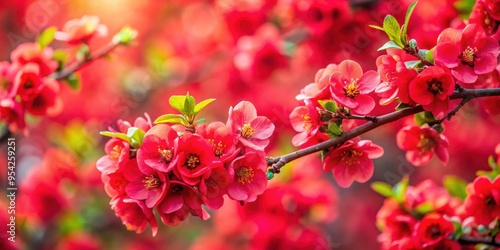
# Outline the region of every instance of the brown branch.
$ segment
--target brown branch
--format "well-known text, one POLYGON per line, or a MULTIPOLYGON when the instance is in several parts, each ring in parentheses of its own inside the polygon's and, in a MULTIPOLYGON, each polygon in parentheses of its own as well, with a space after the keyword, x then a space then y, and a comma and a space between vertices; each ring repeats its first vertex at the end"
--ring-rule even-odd
POLYGON ((84 57, 84 59, 80 61, 76 61, 72 63, 61 71, 56 72, 49 76, 50 77, 54 79, 59 80, 66 78, 76 71, 80 69, 87 64, 99 58, 103 57, 107 55, 119 45, 122 43, 116 43, 112 41, 105 46, 101 48, 93 54, 84 57))
MULTIPOLYGON (((306 148, 295 151, 291 153, 276 157, 267 157, 267 164, 271 167, 269 171, 275 173, 279 173, 281 168, 286 164, 294 160, 316 152, 328 149, 332 147, 336 147, 351 139, 361 135, 383 125, 423 111, 422 106, 416 106, 397 111, 384 115, 376 117, 370 121, 349 131, 344 133, 337 137, 331 139, 306 148)), ((451 113, 450 117, 454 114, 468 101, 475 98, 491 96, 500 96, 500 88, 493 88, 491 89, 462 89, 453 93, 450 97, 450 99, 462 99, 462 101, 451 113)))
POLYGON ((428 61, 417 52, 419 52, 419 48, 417 47, 413 48, 409 46, 406 46, 404 49, 404 51, 408 54, 412 55, 421 61, 424 65, 429 66, 433 66, 433 62, 432 64, 430 61, 428 61))
POLYGON ((490 246, 499 247, 500 247, 500 242, 495 241, 495 239, 494 237, 490 239, 486 238, 476 238, 463 236, 459 238, 458 241, 461 245, 468 245, 485 244, 490 246))

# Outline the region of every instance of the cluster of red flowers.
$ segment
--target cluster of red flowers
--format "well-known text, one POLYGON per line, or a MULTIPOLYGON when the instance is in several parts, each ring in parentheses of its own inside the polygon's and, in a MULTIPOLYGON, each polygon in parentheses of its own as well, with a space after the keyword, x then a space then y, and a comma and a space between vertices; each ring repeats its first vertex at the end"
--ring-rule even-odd
POLYGON ((60 90, 60 84, 54 77, 54 73, 61 70, 65 62, 62 58, 61 54, 66 54, 62 50, 58 50, 59 54, 57 59, 54 49, 46 46, 55 38, 59 40, 64 41, 71 45, 79 45, 83 43, 87 43, 94 35, 106 35, 106 26, 99 24, 99 19, 96 17, 88 17, 86 16, 81 19, 70 20, 66 25, 61 32, 55 32, 50 28, 40 36, 38 42, 34 43, 24 43, 19 45, 10 55, 11 62, 4 61, 0 63, 0 120, 9 126, 10 131, 22 130, 26 127, 25 117, 26 113, 35 116, 52 116, 58 114, 62 108, 62 102, 58 95, 60 90))
POLYGON ((262 194, 267 186, 267 165, 264 151, 274 130, 274 126, 267 117, 257 116, 256 109, 251 102, 243 101, 230 109, 227 123, 213 122, 207 125, 195 125, 191 126, 159 124, 152 126, 150 119, 138 118, 133 125, 123 121, 118 122, 119 132, 142 131, 138 133, 142 144, 138 146, 122 138, 114 138, 108 141, 105 146, 106 155, 97 160, 97 168, 101 172, 106 191, 111 198, 111 207, 130 231, 142 232, 149 222, 153 230, 153 235, 157 233, 158 225, 153 211, 154 207, 165 225, 177 225, 187 218, 189 214, 205 219, 209 219, 209 214, 204 210, 203 205, 210 209, 219 209, 223 204, 225 195, 234 200, 245 202, 255 201, 258 195, 262 194))
MULTIPOLYGON (((408 186, 408 179, 404 180, 396 185, 389 193, 384 193, 387 198, 377 215, 377 225, 382 232, 378 239, 382 244, 382 249, 463 249, 455 240, 464 235, 475 237, 496 237, 495 230, 500 213, 500 199, 497 195, 500 191, 500 179, 497 175, 499 164, 490 161, 493 172, 479 172, 480 175, 470 184, 453 177, 444 180, 444 188, 439 186, 429 179, 415 186, 408 186)), ((500 162, 500 143, 496 149, 497 156, 500 162)))

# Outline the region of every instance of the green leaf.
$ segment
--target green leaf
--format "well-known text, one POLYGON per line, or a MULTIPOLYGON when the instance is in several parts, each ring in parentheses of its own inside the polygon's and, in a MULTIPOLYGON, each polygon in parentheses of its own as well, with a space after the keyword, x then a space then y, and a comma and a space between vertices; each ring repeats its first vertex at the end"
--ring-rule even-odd
POLYGON ((469 18, 469 16, 471 12, 476 1, 474 0, 460 0, 455 2, 454 3, 454 7, 458 10, 460 18, 464 20, 469 18))
POLYGON ((194 110, 194 115, 196 115, 204 108, 211 103, 217 99, 209 98, 211 99, 207 99, 202 101, 195 105, 194 110))
POLYGON ((430 50, 420 49, 419 48, 418 54, 423 58, 425 58, 427 54, 429 51, 430 50))
POLYGON ((497 170, 497 165, 493 156, 489 156, 488 160, 488 164, 491 168, 495 170, 496 168, 497 170))
POLYGON ((193 123, 196 124, 200 124, 205 123, 206 119, 204 118, 202 118, 197 120, 193 123))
POLYGON ((74 90, 78 90, 80 86, 80 80, 78 76, 74 73, 72 74, 71 74, 67 77, 63 79, 62 80, 67 83, 70 87, 70 88, 74 90))
POLYGON ((389 41, 387 42, 378 49, 376 50, 378 51, 385 50, 391 48, 397 49, 401 49, 403 48, 392 41, 389 41))
POLYGON ((413 61, 408 61, 404 62, 405 66, 409 69, 411 69, 417 67, 417 65, 421 63, 421 61, 419 60, 415 60, 413 61))
POLYGON ((431 49, 427 52, 429 53, 426 53, 425 60, 431 63, 435 63, 434 62, 433 52, 435 47, 431 49))
POLYGON ((337 124, 333 123, 330 123, 328 126, 328 130, 329 134, 333 135, 334 136, 338 136, 342 134, 342 132, 337 124))
POLYGON ((433 211, 434 211, 434 208, 431 202, 427 201, 424 202, 420 204, 415 207, 415 211, 416 211, 420 214, 424 215, 433 211))
POLYGON ((370 185, 372 189, 379 194, 385 197, 393 197, 394 195, 393 190, 392 192, 392 187, 388 184, 384 182, 374 182, 370 185))
POLYGON ((384 20, 383 23, 383 28, 390 40, 401 47, 405 46, 401 43, 401 33, 400 26, 396 19, 391 15, 387 15, 384 20))
POLYGON ((116 44, 129 45, 133 42, 134 39, 137 35, 137 31, 128 27, 125 27, 121 30, 113 37, 112 41, 116 44))
POLYGON ((129 127, 127 133, 127 138, 128 136, 131 140, 131 143, 130 143, 134 148, 139 149, 142 144, 142 143, 145 133, 146 132, 141 129, 136 127, 129 127))
POLYGON ((115 138, 121 139, 121 140, 125 141, 130 144, 131 142, 131 140, 126 134, 117 132, 103 131, 101 131, 100 134, 104 136, 115 138))
POLYGON ((456 240, 460 238, 463 233, 462 228, 462 226, 460 222, 456 221, 451 221, 454 227, 454 231, 452 237, 452 238, 456 240))
POLYGON ((409 184, 409 180, 408 176, 404 176, 402 180, 393 186, 392 191, 393 191, 395 200, 400 204, 404 202, 404 200, 407 188, 409 184))
POLYGON ((38 41, 37 41, 39 45, 42 49, 49 45, 54 39, 55 33, 57 32, 57 28, 55 27, 49 27, 42 32, 38 38, 38 41))
POLYGON ((165 123, 174 124, 179 124, 188 125, 188 122, 182 115, 178 114, 164 114, 157 118, 154 122, 154 124, 161 124, 165 123))
POLYGON ((325 109, 331 112, 335 113, 337 109, 337 106, 335 102, 333 101, 328 101, 320 100, 318 101, 321 106, 325 109))
POLYGON ((180 112, 180 113, 185 114, 186 114, 184 107, 186 96, 180 95, 174 95, 169 98, 169 103, 172 107, 180 112))
POLYGON ((456 197, 462 200, 464 200, 467 196, 466 190, 467 182, 455 176, 449 175, 448 175, 443 178, 443 185, 451 196, 456 197))
POLYGON ((407 10, 403 27, 402 34, 403 37, 406 41, 407 29, 409 22, 411 16, 415 8, 418 1, 416 1, 411 4, 410 5, 407 10))
POLYGON ((409 105, 405 103, 401 102, 395 107, 395 110, 400 110, 412 107, 412 106, 409 105))
MULTIPOLYGON (((192 116, 194 114, 195 102, 195 98, 188 94, 190 93, 188 92, 184 100, 184 111, 187 113, 184 113, 188 116, 192 116)), ((190 119, 189 117, 188 119, 190 119)))
POLYGON ((373 28, 378 30, 385 31, 384 28, 376 25, 369 25, 369 27, 373 28))
POLYGON ((54 50, 54 51, 52 59, 58 62, 58 66, 57 71, 59 71, 63 70, 64 66, 64 65, 67 61, 68 60, 68 56, 66 52, 64 52, 66 51, 59 49, 54 50))
POLYGON ((90 50, 88 45, 86 44, 82 44, 78 50, 76 56, 77 61, 81 61, 79 62, 86 61, 90 56, 90 50))
POLYGON ((436 119, 431 112, 427 112, 421 112, 414 115, 414 119, 417 125, 421 126, 422 125, 433 121, 436 120, 436 119))

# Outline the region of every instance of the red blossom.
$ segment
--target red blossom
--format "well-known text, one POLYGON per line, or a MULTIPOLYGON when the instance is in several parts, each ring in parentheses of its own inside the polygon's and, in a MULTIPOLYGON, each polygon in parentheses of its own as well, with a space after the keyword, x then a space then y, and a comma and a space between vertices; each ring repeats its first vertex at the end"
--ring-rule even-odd
POLYGON ((332 171, 336 181, 340 186, 345 188, 350 187, 353 181, 363 183, 369 180, 373 174, 374 170, 374 165, 371 159, 379 158, 383 155, 384 151, 381 147, 374 144, 368 140, 360 140, 357 138, 348 141, 341 146, 328 152, 324 159, 323 168, 326 171, 332 171))
POLYGON ((152 235, 155 236, 158 230, 158 225, 152 209, 148 208, 143 201, 138 201, 133 199, 125 198, 120 198, 111 202, 111 207, 115 212, 116 216, 120 217, 123 223, 129 231, 130 230, 134 231, 137 233, 142 233, 146 228, 149 223, 152 230, 152 235))
POLYGON ((380 76, 382 82, 375 88, 375 93, 382 98, 379 100, 380 105, 386 105, 398 98, 404 103, 414 104, 414 101, 409 98, 409 83, 417 74, 416 70, 408 69, 398 55, 383 55, 377 58, 376 62, 378 69, 378 73, 380 76))
POLYGON ((96 35, 99 36, 107 36, 107 27, 104 25, 99 23, 99 18, 96 16, 84 16, 79 19, 74 19, 67 21, 62 30, 62 32, 58 32, 55 34, 55 38, 61 41, 65 41, 69 44, 77 45, 83 43, 88 43, 90 39, 96 35))
MULTIPOLYGON (((415 231, 415 235, 419 240, 422 243, 422 247, 430 247, 438 245, 442 245, 446 240, 454 231, 454 227, 452 223, 444 218, 443 216, 437 213, 430 213, 425 215, 423 219, 419 223, 415 231)), ((448 247, 444 249, 449 249, 448 247)))
POLYGON ((178 178, 190 185, 195 185, 199 183, 203 175, 213 167, 215 167, 221 163, 215 161, 215 157, 213 153, 212 146, 209 142, 198 135, 187 132, 179 138, 175 151, 176 158, 173 161, 173 171, 178 178))
POLYGON ((197 216, 205 220, 211 216, 201 207, 203 203, 197 191, 191 187, 178 181, 171 181, 171 184, 167 194, 163 200, 159 205, 157 209, 162 221, 166 225, 174 226, 178 225, 188 217, 189 213, 195 216, 197 216))
POLYGON ((264 156, 259 153, 254 151, 250 151, 234 160, 229 167, 228 171, 230 178, 230 182, 228 188, 228 195, 231 199, 249 202, 255 201, 258 195, 262 194, 267 186, 268 180, 266 176, 267 165, 264 156))
POLYGON ((474 217, 476 223, 482 225, 487 225, 495 219, 500 217, 500 178, 495 178, 492 182, 488 177, 482 176, 478 176, 474 181, 468 185, 466 190, 468 195, 464 202, 465 210, 467 214, 474 217))
POLYGON ((134 162, 133 166, 124 169, 123 174, 124 177, 128 182, 125 188, 126 193, 130 198, 138 200, 144 200, 145 204, 148 208, 152 208, 159 204, 163 198, 166 194, 170 184, 164 173, 158 171, 150 167, 146 166, 138 167, 136 161, 130 161, 134 162))
POLYGON ((227 187, 229 183, 229 178, 228 171, 222 166, 217 166, 219 167, 212 168, 211 171, 206 173, 204 177, 199 184, 199 190, 203 201, 206 206, 210 209, 214 210, 218 209, 223 205, 224 201, 223 197, 227 192, 227 187))
POLYGON ((220 122, 213 122, 207 125, 201 125, 196 129, 196 133, 209 141, 212 146, 215 157, 224 163, 229 162, 238 154, 239 150, 235 146, 235 139, 231 131, 224 123, 220 122))
POLYGON ((403 150, 407 150, 406 159, 415 166, 422 166, 431 161, 433 155, 436 154, 439 160, 445 164, 447 164, 449 159, 448 146, 448 141, 445 136, 439 133, 433 129, 428 127, 406 126, 399 130, 397 134, 397 143, 399 148, 403 150))
POLYGON ((477 24, 481 26, 485 30, 486 34, 493 37, 498 40, 500 37, 500 33, 499 35, 500 30, 498 29, 500 24, 499 19, 495 20, 495 18, 488 12, 486 4, 484 0, 478 0, 475 4, 469 17, 469 23, 473 24, 477 24))
POLYGON ((332 74, 338 70, 338 65, 334 64, 330 64, 325 68, 320 69, 315 75, 314 82, 307 85, 301 90, 299 95, 296 96, 296 99, 300 101, 306 99, 326 99, 331 96, 330 91, 330 78, 332 74))
POLYGON ((226 124, 231 130, 237 139, 245 146, 258 150, 263 150, 269 143, 269 138, 273 133, 275 126, 267 117, 261 116, 257 116, 257 112, 254 105, 247 101, 242 101, 234 107, 230 107, 228 120, 226 124))
POLYGON ((46 47, 42 49, 37 43, 23 43, 18 46, 15 50, 11 52, 11 59, 12 63, 15 67, 19 67, 23 65, 30 63, 34 63, 38 65, 40 69, 40 74, 42 77, 47 76, 56 70, 58 63, 52 59, 53 53, 53 49, 50 47, 46 47))
POLYGON ((411 81, 409 87, 409 97, 418 104, 421 104, 425 110, 431 112, 436 116, 445 116, 450 109, 449 104, 449 96, 453 94, 455 86, 454 80, 447 69, 437 66, 431 66, 426 68, 411 81))
POLYGON ((478 75, 486 74, 492 72, 495 68, 497 64, 497 57, 500 52, 500 48, 498 43, 494 38, 488 37, 482 27, 476 24, 469 24, 461 31, 451 28, 444 30, 438 38, 437 45, 433 53, 436 62, 450 68, 452 74, 459 82, 468 83, 473 83, 478 79, 478 75))
POLYGON ((14 131, 21 130, 25 128, 24 110, 20 103, 10 98, 4 98, 0 100, 0 120, 4 121, 7 124, 9 124, 9 130, 14 131))
POLYGON ((315 136, 319 129, 321 122, 318 112, 316 108, 312 102, 308 100, 304 100, 306 106, 299 106, 294 109, 290 114, 290 120, 291 124, 295 131, 299 133, 294 136, 292 140, 292 144, 297 147, 302 145, 306 143, 310 138, 315 136))
POLYGON ((96 164, 97 169, 101 172, 105 174, 110 174, 115 172, 125 166, 130 159, 129 156, 130 145, 126 142, 122 140, 118 139, 112 138, 105 144, 105 148, 106 155, 101 157, 96 164))
POLYGON ((137 160, 140 167, 145 168, 148 166, 159 171, 166 172, 172 168, 173 161, 175 157, 175 141, 177 137, 177 132, 168 125, 164 124, 160 124, 153 126, 145 135, 141 147, 137 152, 137 160))
POLYGON ((372 111, 375 106, 375 101, 368 94, 375 90, 376 86, 380 83, 380 78, 376 71, 368 71, 364 73, 360 65, 356 62, 349 60, 345 60, 338 65, 338 71, 333 73, 329 81, 333 84, 331 91, 333 99, 343 106, 353 110, 353 112, 360 114, 367 114, 372 111))

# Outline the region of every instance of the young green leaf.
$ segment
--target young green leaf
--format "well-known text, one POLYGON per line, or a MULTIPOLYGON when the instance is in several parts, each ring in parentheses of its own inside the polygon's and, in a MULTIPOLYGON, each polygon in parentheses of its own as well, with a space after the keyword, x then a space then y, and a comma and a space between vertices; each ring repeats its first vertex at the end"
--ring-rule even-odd
POLYGON ((466 190, 467 182, 459 178, 454 176, 448 175, 443 178, 443 185, 448 192, 451 196, 459 198, 459 199, 464 200, 467 196, 466 190))
POLYGON ((405 103, 401 102, 395 107, 395 110, 400 110, 412 107, 412 106, 409 105, 405 103))
POLYGON ((418 1, 416 1, 411 4, 410 5, 407 10, 403 27, 402 33, 403 39, 405 39, 406 41, 407 29, 409 22, 411 16, 415 8, 418 1))
POLYGON ((369 25, 369 27, 373 28, 378 30, 385 31, 384 28, 376 25, 369 25))
POLYGON ((190 93, 188 92, 185 97, 184 102, 184 109, 185 113, 187 116, 191 116, 194 114, 195 104, 195 98, 188 94, 190 93))
POLYGON ((49 45, 54 39, 55 33, 57 32, 57 28, 55 27, 49 27, 42 32, 38 38, 38 41, 37 41, 39 45, 42 49, 49 45))
POLYGON ((142 129, 135 127, 129 127, 127 133, 127 138, 128 136, 131 140, 131 143, 130 143, 133 147, 137 149, 141 146, 145 133, 142 129))
POLYGON ((133 42, 134 38, 138 35, 137 30, 132 29, 128 27, 126 27, 121 30, 114 36, 112 40, 115 44, 129 45, 133 42))
POLYGON ((164 114, 157 118, 154 122, 154 124, 160 124, 164 123, 175 124, 179 124, 188 125, 188 121, 181 115, 177 114, 164 114))
POLYGON ((195 105, 194 110, 194 115, 197 115, 201 110, 214 101, 216 100, 212 98, 211 98, 209 99, 204 100, 199 103, 195 105))
POLYGON ((431 49, 427 52, 429 53, 426 53, 425 60, 431 63, 435 63, 434 62, 433 52, 435 47, 431 49))
POLYGON ((405 66, 409 69, 411 69, 416 67, 422 62, 419 60, 415 60, 413 61, 408 61, 404 62, 405 66))
POLYGON ((184 107, 186 96, 180 95, 174 95, 169 98, 169 103, 172 107, 180 112, 180 113, 185 114, 186 114, 184 107))
POLYGON ((70 87, 70 88, 74 90, 78 90, 80 86, 80 80, 78 76, 74 73, 72 74, 71 74, 62 80, 67 83, 70 87))
POLYGON ((338 136, 342 134, 342 132, 337 124, 333 123, 330 123, 328 126, 328 130, 329 134, 333 135, 334 136, 338 136))
POLYGON ((434 207, 431 202, 427 201, 420 204, 415 207, 415 211, 416 211, 420 214, 424 215, 433 211, 434 211, 434 207))
POLYGON ((409 184, 409 180, 408 176, 404 176, 402 180, 393 186, 392 190, 394 194, 394 197, 398 203, 403 204, 406 193, 407 188, 409 184))
POLYGON ((101 131, 100 134, 104 136, 115 138, 117 138, 125 141, 130 144, 131 143, 131 139, 125 134, 116 132, 105 131, 101 131))
POLYGON ((401 49, 403 48, 392 41, 389 41, 387 42, 378 49, 376 50, 378 51, 385 50, 391 48, 397 49, 401 49))
POLYGON ((396 19, 391 15, 387 15, 384 20, 383 23, 383 28, 390 40, 401 47, 405 46, 401 43, 401 33, 400 26, 396 19))
POLYGON ((379 194, 385 197, 393 197, 394 195, 394 193, 392 191, 392 187, 388 184, 384 182, 374 182, 370 185, 373 190, 379 194))

